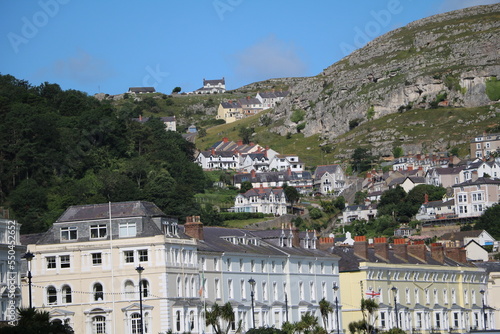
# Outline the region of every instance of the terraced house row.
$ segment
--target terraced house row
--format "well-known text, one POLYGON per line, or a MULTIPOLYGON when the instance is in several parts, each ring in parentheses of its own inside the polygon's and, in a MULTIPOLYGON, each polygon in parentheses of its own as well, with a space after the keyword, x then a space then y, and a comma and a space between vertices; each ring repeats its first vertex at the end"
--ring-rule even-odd
MULTIPOLYGON (((346 332, 350 322, 361 320, 360 299, 374 296, 380 306, 373 318, 375 328, 383 329, 398 327, 420 333, 445 332, 465 333, 474 328, 495 328, 497 311, 489 306, 488 300, 495 300, 496 287, 488 284, 488 270, 467 263, 461 248, 430 247, 422 243, 410 244, 401 238, 392 245, 384 239, 367 240, 357 236, 353 246, 336 244, 333 238, 317 236, 315 232, 301 232, 287 223, 271 230, 255 230, 204 226, 198 217, 189 217, 184 225, 179 225, 176 219, 167 216, 151 202, 135 201, 69 207, 45 234, 22 236, 26 249, 35 256, 30 262, 32 297, 33 306, 49 312, 52 318, 70 324, 77 333, 139 333, 142 325, 145 333, 187 332, 196 333, 213 333, 212 328, 205 325, 204 312, 215 304, 221 305, 230 301, 235 313, 234 331, 240 322, 244 331, 253 327, 270 326, 281 327, 284 321, 297 322, 307 311, 321 319, 319 303, 323 298, 338 312, 329 313, 326 325, 328 331, 346 332)), ((22 305, 29 306, 29 285, 24 274, 22 281, 22 305)))

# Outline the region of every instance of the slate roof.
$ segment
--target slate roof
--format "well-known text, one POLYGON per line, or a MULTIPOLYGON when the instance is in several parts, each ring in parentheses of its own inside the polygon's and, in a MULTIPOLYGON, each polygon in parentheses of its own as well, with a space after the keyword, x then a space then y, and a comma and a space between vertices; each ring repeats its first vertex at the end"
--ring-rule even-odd
MULTIPOLYGON (((289 255, 293 255, 311 257, 323 257, 336 258, 336 256, 324 251, 318 249, 314 249, 291 247, 279 247, 279 237, 282 231, 280 230, 252 230, 233 228, 203 226, 204 239, 198 241, 198 251, 213 252, 239 253, 287 257, 289 255), (245 244, 235 244, 222 237, 241 237, 256 238, 260 240, 259 245, 245 244)), ((299 232, 299 238, 305 237, 306 232, 299 232)), ((288 237, 290 231, 285 229, 285 235, 288 237)))
MULTIPOLYGON (((155 217, 166 216, 154 203, 143 201, 131 201, 127 202, 123 202, 111 203, 111 214, 112 218, 139 217, 155 217)), ((99 219, 109 219, 109 211, 110 203, 103 203, 101 204, 79 205, 70 207, 57 219, 56 223, 65 222, 94 220, 99 219)))
POLYGON ((341 165, 335 164, 331 165, 318 165, 314 173, 314 177, 315 179, 319 179, 327 172, 330 174, 335 174, 338 168, 342 168, 339 166, 341 165))
POLYGON ((388 250, 388 258, 387 260, 375 255, 375 251, 373 247, 368 247, 368 260, 363 259, 354 254, 354 248, 351 246, 338 246, 331 248, 331 252, 341 258, 339 262, 339 271, 355 271, 359 270, 359 263, 364 262, 398 264, 420 264, 454 266, 465 266, 469 267, 472 265, 457 262, 444 256, 444 264, 441 263, 435 260, 431 257, 430 252, 426 251, 426 260, 425 262, 415 257, 408 253, 408 262, 394 255, 394 250, 390 248, 388 250))
POLYGON ((457 184, 453 185, 454 189, 456 187, 470 186, 475 185, 492 184, 494 185, 495 184, 500 185, 500 179, 494 179, 482 177, 478 178, 476 179, 478 180, 472 181, 473 180, 468 180, 464 182, 457 184))
POLYGON ((240 103, 237 101, 224 101, 226 102, 221 102, 222 107, 225 109, 237 108, 241 108, 242 107, 240 103))
POLYGON ((155 88, 153 87, 130 87, 129 90, 130 92, 145 93, 149 93, 156 92, 155 88))
POLYGON ((305 171, 299 173, 295 172, 291 172, 290 174, 286 171, 282 171, 278 172, 261 172, 255 173, 255 177, 252 177, 252 173, 234 174, 234 183, 240 183, 244 180, 254 183, 275 182, 281 182, 301 180, 312 180, 311 172, 305 171))
POLYGON ((208 84, 214 85, 215 86, 219 84, 220 83, 224 85, 225 85, 225 79, 224 77, 221 79, 217 79, 207 80, 203 79, 203 85, 206 86, 208 84))
POLYGON ((280 196, 284 195, 284 192, 282 188, 276 188, 262 187, 260 188, 253 188, 244 193, 239 195, 246 197, 251 197, 256 196, 260 198, 264 198, 269 197, 272 193, 276 196, 280 196))
POLYGON ((459 174, 459 172, 465 169, 465 166, 461 166, 459 167, 454 167, 436 168, 431 169, 439 174, 442 175, 454 175, 459 174))
POLYGON ((259 92, 259 95, 263 98, 275 98, 284 97, 288 96, 289 92, 287 91, 276 91, 274 92, 259 92))
POLYGON ((443 240, 458 241, 463 241, 465 237, 466 238, 477 238, 484 231, 482 230, 473 230, 469 231, 462 231, 446 233, 441 236, 442 241, 443 240))
POLYGON ((479 268, 481 268, 485 269, 488 274, 492 272, 500 272, 500 262, 496 261, 497 262, 474 262, 473 264, 479 268))

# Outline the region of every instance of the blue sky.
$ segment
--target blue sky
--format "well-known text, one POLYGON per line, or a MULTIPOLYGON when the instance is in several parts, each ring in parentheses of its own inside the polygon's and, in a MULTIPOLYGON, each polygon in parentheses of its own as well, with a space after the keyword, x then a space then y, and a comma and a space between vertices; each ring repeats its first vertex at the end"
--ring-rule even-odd
POLYGON ((201 88, 203 78, 214 79, 225 77, 227 89, 234 89, 253 82, 279 77, 313 76, 377 36, 416 20, 435 14, 471 6, 499 2, 495 0, 331 0, 180 0, 137 1, 119 0, 44 0, 36 1, 2 0, 0 4, 0 73, 12 75, 36 85, 44 82, 57 83, 64 89, 77 89, 92 95, 99 92, 114 94, 122 93, 135 86, 154 86, 158 92, 169 93, 178 85, 186 92, 201 88))

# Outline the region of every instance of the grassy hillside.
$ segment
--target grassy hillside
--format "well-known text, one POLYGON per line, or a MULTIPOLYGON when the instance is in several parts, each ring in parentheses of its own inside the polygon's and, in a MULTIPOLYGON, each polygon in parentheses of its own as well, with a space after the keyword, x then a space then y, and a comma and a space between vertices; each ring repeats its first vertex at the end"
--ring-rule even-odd
POLYGON ((251 127, 255 129, 253 141, 263 146, 268 146, 277 151, 287 154, 296 153, 306 164, 306 168, 313 169, 316 165, 340 162, 351 155, 352 151, 359 146, 373 149, 372 140, 381 141, 381 138, 392 142, 394 147, 398 146, 402 147, 414 145, 421 145, 426 153, 434 152, 433 148, 438 144, 443 145, 450 149, 457 147, 462 158, 469 154, 468 143, 471 138, 477 134, 500 125, 500 118, 495 111, 500 105, 496 105, 473 108, 442 108, 425 110, 421 109, 386 116, 363 124, 336 139, 336 143, 328 145, 328 150, 321 149, 319 136, 313 136, 306 138, 301 134, 295 134, 288 136, 282 136, 269 132, 267 128, 260 125, 259 119, 265 112, 233 123, 221 125, 208 129, 206 137, 196 139, 197 149, 204 150, 223 137, 227 137, 231 140, 239 140, 239 127, 251 127), (326 153, 330 148, 332 152, 326 153))

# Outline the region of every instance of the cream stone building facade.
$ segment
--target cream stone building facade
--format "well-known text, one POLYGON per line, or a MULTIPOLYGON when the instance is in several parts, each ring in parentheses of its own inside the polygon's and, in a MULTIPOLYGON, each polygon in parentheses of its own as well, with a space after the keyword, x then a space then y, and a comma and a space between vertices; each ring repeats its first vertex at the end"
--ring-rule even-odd
MULTIPOLYGON (((141 296, 144 321, 144 333, 162 333, 173 327, 171 310, 174 302, 169 297, 191 298, 196 295, 198 280, 196 241, 179 232, 176 221, 167 217, 152 202, 132 202, 77 206, 70 207, 53 225, 36 244, 28 245, 29 251, 36 255, 32 261, 33 306, 40 310, 49 312, 53 320, 58 319, 71 325, 76 333, 140 333, 140 302, 141 296), (140 265, 143 269, 140 285, 137 269, 140 265)), ((26 297, 28 288, 25 284, 23 292, 26 297)), ((197 312, 198 307, 191 307, 192 312, 197 312)))
POLYGON ((369 243, 365 237, 355 237, 354 247, 337 247, 334 253, 341 256, 340 277, 343 322, 345 325, 363 318, 360 308, 361 299, 374 298, 379 306, 374 315, 369 321, 377 330, 384 331, 397 327, 408 333, 468 333, 472 330, 496 329, 496 310, 488 306, 488 276, 485 270, 466 262, 464 248, 447 248, 439 244, 433 244, 429 247, 422 242, 407 243, 404 239, 395 239, 394 244, 388 244, 386 238, 375 238, 374 243, 369 243))

